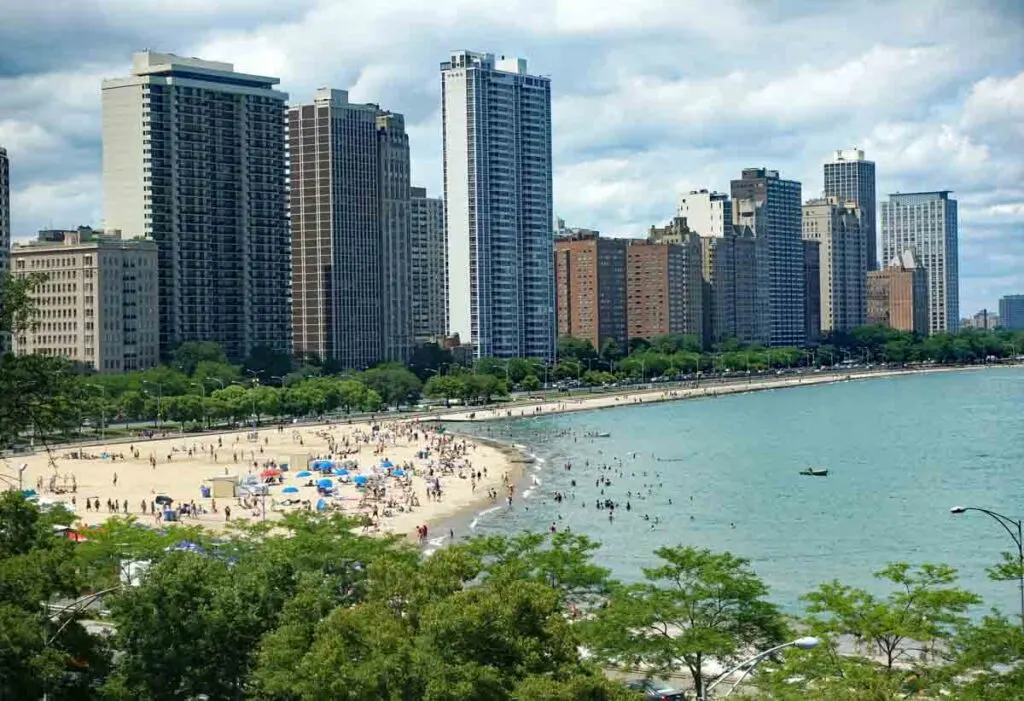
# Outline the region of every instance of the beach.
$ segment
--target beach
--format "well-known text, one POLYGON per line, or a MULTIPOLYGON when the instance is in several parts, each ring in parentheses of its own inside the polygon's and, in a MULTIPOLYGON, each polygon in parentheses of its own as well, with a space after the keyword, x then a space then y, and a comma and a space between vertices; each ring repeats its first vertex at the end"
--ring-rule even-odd
POLYGON ((419 535, 417 528, 438 524, 478 504, 505 503, 509 484, 514 484, 519 472, 512 450, 484 441, 446 434, 414 421, 372 422, 336 422, 314 425, 287 424, 220 433, 158 435, 148 440, 68 446, 7 459, 5 472, 14 472, 24 464, 24 489, 36 489, 42 503, 60 502, 76 514, 81 525, 96 525, 115 515, 131 515, 147 526, 166 523, 159 497, 168 497, 180 523, 220 529, 238 519, 275 521, 290 511, 321 508, 367 519, 364 532, 419 535), (221 491, 238 481, 252 484, 249 496, 204 496, 204 489, 219 483, 221 491), (331 479, 330 494, 319 492, 318 481, 331 479), (307 469, 319 461, 326 472, 307 469), (333 474, 342 468, 349 474, 333 474))

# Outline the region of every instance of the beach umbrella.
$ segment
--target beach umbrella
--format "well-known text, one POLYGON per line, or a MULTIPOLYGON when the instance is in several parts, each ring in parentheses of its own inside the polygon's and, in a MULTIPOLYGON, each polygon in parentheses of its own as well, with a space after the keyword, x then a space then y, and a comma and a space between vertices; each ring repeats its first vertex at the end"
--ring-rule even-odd
POLYGON ((154 500, 155 504, 165 505, 163 506, 170 505, 174 501, 171 497, 164 495, 158 495, 154 500))
POLYGON ((329 488, 333 487, 333 480, 325 478, 321 479, 317 482, 317 486, 321 488, 329 488))
POLYGON ((365 475, 357 475, 352 481, 358 486, 363 486, 367 483, 368 479, 365 475))
POLYGON ((280 475, 281 471, 277 469, 273 468, 269 468, 264 470, 260 473, 262 478, 273 477, 280 475))
POLYGON ((393 470, 392 475, 398 477, 402 477, 406 475, 405 471, 401 469, 397 469, 393 470))
POLYGON ((317 460, 312 463, 312 469, 317 470, 330 469, 333 465, 330 460, 317 460))
POLYGON ((299 491, 298 487, 292 486, 287 486, 282 489, 282 493, 298 493, 299 491))
POLYGON ((337 476, 344 476, 349 474, 349 471, 345 469, 340 468, 336 468, 333 470, 333 474, 337 476))
POLYGON ((311 472, 307 470, 304 470, 299 472, 294 475, 298 478, 307 478, 312 476, 311 472))
POLYGON ((385 459, 379 464, 383 468, 389 468, 393 467, 393 463, 389 459, 385 459))

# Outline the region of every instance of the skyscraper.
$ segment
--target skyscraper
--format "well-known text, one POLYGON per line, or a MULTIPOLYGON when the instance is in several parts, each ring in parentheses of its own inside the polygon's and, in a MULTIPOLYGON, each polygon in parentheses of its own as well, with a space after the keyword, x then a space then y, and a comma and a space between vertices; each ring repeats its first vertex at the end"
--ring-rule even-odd
POLYGON ((770 321, 765 297, 768 293, 768 286, 764 282, 766 270, 765 242, 746 226, 732 225, 723 236, 701 236, 703 259, 702 263, 704 286, 704 337, 709 344, 731 338, 746 344, 768 344, 770 321))
POLYGON ((363 368, 388 360, 406 360, 412 344, 409 146, 402 115, 384 111, 374 104, 350 104, 346 90, 318 89, 312 104, 292 105, 288 110, 288 131, 291 159, 291 201, 295 351, 337 360, 345 368, 363 368))
POLYGON ((731 230, 732 222, 732 206, 727 194, 700 189, 689 192, 680 196, 677 211, 677 216, 685 218, 689 229, 702 236, 712 236, 721 237, 731 230))
POLYGON ((447 333, 447 248, 444 227, 444 204, 442 199, 428 197, 425 188, 411 187, 411 224, 410 228, 411 248, 411 257, 413 337, 419 343, 435 341, 447 333))
POLYGON ((864 151, 858 149, 836 150, 832 161, 824 164, 824 193, 826 197, 836 197, 840 202, 853 201, 860 206, 866 227, 867 245, 867 265, 869 270, 878 269, 877 248, 876 189, 875 162, 865 160, 864 151))
POLYGON ((665 333, 681 333, 694 336, 702 346, 705 340, 703 258, 701 237, 689 229, 684 218, 676 217, 664 227, 650 227, 648 240, 655 248, 641 246, 639 242, 631 241, 627 256, 627 285, 629 338, 635 338, 640 327, 634 321, 634 317, 646 318, 648 330, 639 337, 648 338, 665 333), (647 310, 649 299, 663 300, 664 315, 657 303, 647 310), (663 331, 658 331, 659 318, 665 325, 663 331))
MULTIPOLYGON (((1013 294, 1002 297, 999 301, 999 314, 1000 326, 1005 329, 1012 330, 1024 330, 1024 294, 1013 294)), ((1020 351, 1024 354, 1024 348, 1020 351)))
POLYGON ((814 343, 819 339, 821 327, 821 278, 820 263, 821 255, 820 251, 821 245, 820 241, 805 238, 802 242, 804 292, 803 296, 805 335, 808 343, 814 343))
POLYGON ((6 149, 0 145, 0 273, 6 270, 8 266, 11 242, 10 223, 10 195, 9 162, 6 149))
POLYGON ((778 171, 761 168, 745 168, 740 179, 731 181, 731 191, 734 212, 733 223, 748 226, 758 235, 765 236, 769 271, 769 313, 771 322, 770 339, 772 346, 799 346, 805 342, 804 267, 802 242, 801 184, 796 181, 780 179, 778 171))
POLYGON ((449 331, 472 343, 477 356, 553 358, 555 347, 550 79, 527 73, 527 60, 467 51, 456 51, 441 65, 445 204, 445 227, 448 239, 449 331))
POLYGON ((558 335, 588 340, 600 352, 608 341, 614 341, 621 352, 627 348, 626 281, 627 239, 602 237, 596 232, 564 234, 555 240, 556 307, 558 335))
POLYGON ((881 202, 881 215, 883 258, 891 261, 907 249, 913 249, 927 273, 929 314, 929 333, 954 332, 959 328, 958 259, 958 212, 957 201, 949 197, 950 190, 918 193, 890 194, 888 202, 881 202))
MULTIPOLYGON (((9 258, 11 241, 10 230, 10 199, 9 162, 6 149, 0 146, 0 276, 6 271, 9 265, 9 258)), ((0 353, 5 352, 10 346, 10 337, 8 333, 0 330, 0 353)), ((2 303, 3 292, 0 288, 0 303, 2 303)))
POLYGON ((803 239, 819 241, 820 303, 820 322, 822 331, 846 331, 864 324, 866 312, 867 238, 866 225, 861 208, 854 202, 840 202, 835 196, 808 201, 803 207, 803 239))
POLYGON ((133 54, 131 76, 103 81, 103 181, 105 226, 129 236, 144 235, 157 243, 159 260, 160 348, 164 355, 184 340, 214 341, 222 345, 230 358, 238 361, 259 345, 281 353, 291 353, 290 259, 285 138, 285 94, 274 89, 279 79, 234 72, 232 64, 146 51, 133 54))

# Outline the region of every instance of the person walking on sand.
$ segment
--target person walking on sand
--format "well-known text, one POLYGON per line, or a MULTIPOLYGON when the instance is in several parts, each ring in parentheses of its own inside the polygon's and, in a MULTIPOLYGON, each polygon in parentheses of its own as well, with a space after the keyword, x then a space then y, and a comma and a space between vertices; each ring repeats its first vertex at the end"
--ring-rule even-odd
POLYGON ((225 518, 225 522, 230 520, 231 510, 229 505, 224 507, 225 518))
POLYGON ((116 472, 113 475, 113 486, 116 487, 117 485, 118 480, 118 476, 116 472))

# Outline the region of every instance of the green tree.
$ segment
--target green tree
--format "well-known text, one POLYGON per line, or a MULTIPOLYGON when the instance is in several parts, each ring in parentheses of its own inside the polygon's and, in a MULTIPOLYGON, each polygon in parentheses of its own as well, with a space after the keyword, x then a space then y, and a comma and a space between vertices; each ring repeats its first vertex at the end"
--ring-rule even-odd
MULTIPOLYGON (((35 355, 17 356, 7 353, 0 357, 0 448, 14 445, 25 441, 22 434, 30 431, 45 442, 49 435, 78 428, 82 417, 87 413, 87 397, 81 382, 65 359, 55 357, 35 355)), ((33 274, 25 278, 16 278, 0 272, 0 333, 9 332, 15 335, 29 331, 35 322, 37 312, 31 301, 31 292, 47 278, 33 274)))
POLYGON ((360 380, 370 389, 374 390, 387 405, 396 406, 406 403, 414 402, 419 396, 422 386, 420 380, 410 371, 399 363, 381 365, 361 373, 360 380))
POLYGON ((524 377, 520 384, 521 389, 528 392, 533 392, 539 390, 541 387, 541 382, 536 375, 531 374, 524 377))
POLYGON ((647 582, 614 587, 607 608, 599 611, 591 629, 590 641, 598 658, 610 661, 616 660, 628 667, 641 665, 655 673, 673 670, 681 663, 686 664, 699 695, 705 684, 704 671, 709 657, 728 664, 748 649, 769 647, 781 641, 785 631, 781 617, 775 606, 767 601, 768 587, 751 571, 748 561, 728 553, 714 553, 708 550, 682 546, 661 548, 654 552, 662 561, 661 566, 643 569, 647 582))
POLYGON ((292 371, 292 359, 289 354, 277 352, 265 345, 260 345, 251 349, 250 353, 243 363, 243 369, 248 373, 250 372, 261 375, 268 383, 273 376, 284 377, 292 371))
POLYGON ((35 699, 47 694, 54 699, 87 698, 89 688, 96 677, 105 674, 108 658, 101 641, 87 635, 76 619, 75 613, 53 616, 42 604, 62 598, 72 600, 79 595, 79 578, 74 563, 73 543, 56 535, 53 526, 69 524, 74 516, 60 508, 43 513, 16 491, 0 492, 0 699, 35 699))
POLYGON ((464 396, 466 391, 465 381, 460 377, 456 376, 433 375, 424 385, 423 392, 424 396, 431 398, 444 398, 447 406, 451 399, 464 396))
POLYGON ((171 363, 177 370, 186 375, 191 376, 195 373, 200 364, 205 362, 217 365, 228 365, 228 360, 222 346, 213 341, 185 341, 171 352, 171 363))
POLYGON ((589 339, 581 339, 568 336, 563 336, 558 339, 556 352, 558 359, 572 359, 585 362, 589 359, 596 359, 598 356, 597 352, 592 343, 589 339))

